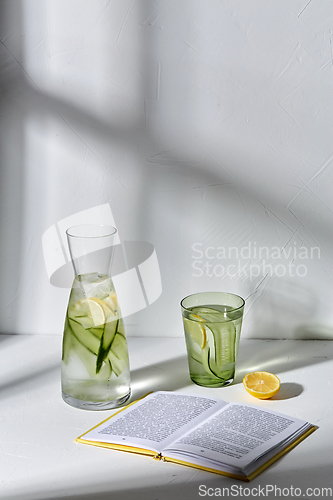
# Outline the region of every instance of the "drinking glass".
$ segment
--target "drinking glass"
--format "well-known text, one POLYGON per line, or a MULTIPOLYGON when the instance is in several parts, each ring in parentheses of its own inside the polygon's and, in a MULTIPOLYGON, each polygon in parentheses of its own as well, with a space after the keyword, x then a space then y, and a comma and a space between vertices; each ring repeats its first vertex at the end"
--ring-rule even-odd
POLYGON ((244 299, 235 294, 220 292, 204 292, 187 296, 181 302, 181 306, 187 350, 190 375, 191 380, 198 385, 209 387, 220 387, 228 385, 233 382, 238 351, 244 307, 245 303, 244 299))
POLYGON ((117 230, 111 226, 89 224, 69 228, 66 232, 75 275, 74 281, 71 289, 65 321, 63 339, 61 377, 63 398, 66 403, 81 409, 98 410, 115 408, 125 403, 130 396, 130 376, 128 350, 123 320, 110 272, 114 241, 117 230))

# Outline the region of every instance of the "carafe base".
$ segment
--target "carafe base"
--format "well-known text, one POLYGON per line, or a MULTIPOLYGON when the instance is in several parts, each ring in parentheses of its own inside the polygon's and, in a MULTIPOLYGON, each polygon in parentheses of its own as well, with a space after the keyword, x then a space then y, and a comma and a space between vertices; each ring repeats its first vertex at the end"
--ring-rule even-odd
POLYGON ((110 401, 102 401, 98 402, 81 400, 62 392, 62 397, 65 402, 71 406, 80 409, 97 411, 100 410, 105 410, 114 409, 123 406, 129 399, 131 394, 130 390, 126 395, 118 399, 110 401))

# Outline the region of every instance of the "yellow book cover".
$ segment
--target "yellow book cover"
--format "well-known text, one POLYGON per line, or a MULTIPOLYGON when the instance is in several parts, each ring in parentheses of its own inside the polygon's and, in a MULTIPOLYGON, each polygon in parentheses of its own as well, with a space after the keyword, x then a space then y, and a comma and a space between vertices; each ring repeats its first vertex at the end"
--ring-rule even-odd
POLYGON ((312 433, 317 428, 309 423, 280 413, 245 404, 225 402, 216 398, 178 392, 159 391, 152 393, 120 410, 77 438, 76 442, 150 456, 158 460, 176 463, 212 472, 247 481, 251 480, 312 433))

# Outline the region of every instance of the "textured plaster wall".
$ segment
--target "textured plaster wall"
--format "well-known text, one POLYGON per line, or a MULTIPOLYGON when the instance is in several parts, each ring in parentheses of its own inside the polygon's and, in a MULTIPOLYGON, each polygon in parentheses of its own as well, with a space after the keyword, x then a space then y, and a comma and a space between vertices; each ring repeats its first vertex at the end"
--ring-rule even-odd
POLYGON ((179 300, 189 293, 207 290, 231 291, 247 298, 243 336, 279 338, 333 338, 332 303, 333 68, 332 64, 333 6, 332 0, 65 0, 1 0, 0 7, 1 134, 0 223, 1 238, 0 257, 1 277, 0 328, 3 333, 61 334, 69 289, 51 285, 45 266, 41 239, 46 230, 61 220, 88 209, 108 203, 123 241, 148 242, 155 248, 161 274, 162 294, 151 305, 127 317, 128 334, 151 336, 182 336, 179 300))

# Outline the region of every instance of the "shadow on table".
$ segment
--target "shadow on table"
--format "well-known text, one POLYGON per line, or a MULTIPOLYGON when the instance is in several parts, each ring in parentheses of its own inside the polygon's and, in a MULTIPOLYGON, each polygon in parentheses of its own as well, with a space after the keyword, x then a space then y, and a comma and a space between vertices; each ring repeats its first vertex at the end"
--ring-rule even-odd
POLYGON ((27 372, 22 374, 18 377, 13 377, 11 380, 4 383, 0 383, 0 399, 3 399, 7 397, 13 397, 13 390, 15 390, 15 395, 19 395, 17 393, 26 391, 26 388, 29 383, 37 384, 48 383, 53 382, 55 376, 60 376, 60 362, 51 366, 40 369, 36 369, 35 371, 29 373, 27 372))
POLYGON ((33 337, 26 335, 15 334, 11 335, 0 335, 1 355, 1 364, 5 356, 14 362, 9 364, 6 358, 8 370, 3 371, 2 377, 0 381, 0 400, 9 397, 13 397, 14 391, 16 396, 17 395, 26 391, 28 384, 36 385, 49 383, 54 381, 55 377, 60 377, 61 352, 59 346, 59 358, 56 358, 46 351, 41 360, 37 357, 31 358, 30 343, 33 337), (5 350, 9 345, 11 346, 11 350, 5 350))
POLYGON ((18 334, 10 334, 0 333, 0 343, 5 342, 7 342, 16 337, 17 337, 18 334))
POLYGON ((148 393, 161 390, 176 390, 184 387, 190 384, 188 365, 186 356, 182 356, 176 358, 147 366, 131 371, 132 400, 142 397, 148 393))
POLYGON ((273 400, 281 400, 290 399, 298 396, 303 392, 304 388, 301 384, 290 382, 292 383, 281 383, 280 389, 278 393, 274 396, 269 399, 273 400))
MULTIPOLYGON (((333 358, 333 343, 327 342, 325 352, 321 349, 316 353, 312 342, 302 341, 290 341, 260 340, 252 342, 246 342, 240 346, 235 379, 234 384, 242 383, 243 378, 249 371, 268 371, 278 374, 296 369, 321 363, 333 358)), ((177 390, 192 384, 189 376, 187 356, 185 355, 176 358, 147 366, 131 371, 132 400, 142 397, 149 392, 161 390, 177 390)), ((281 400, 297 397, 303 392, 303 386, 291 379, 290 381, 281 383, 281 388, 278 394, 272 398, 281 400)))
MULTIPOLYGON (((122 487, 118 485, 102 485, 110 491, 87 493, 70 493, 65 496, 67 500, 190 500, 204 496, 213 497, 245 496, 249 498, 256 498, 258 490, 265 493, 265 498, 281 498, 287 496, 301 496, 306 499, 314 498, 324 498, 332 495, 331 466, 322 464, 315 467, 309 466, 299 470, 292 467, 277 469, 277 464, 283 462, 284 456, 267 470, 249 483, 206 472, 193 470, 192 476, 187 474, 185 479, 181 479, 182 474, 172 474, 174 465, 161 462, 161 467, 170 467, 170 480, 169 484, 146 487, 136 486, 130 478, 127 484, 122 487), (170 484, 173 481, 182 481, 175 484, 170 484), (254 496, 249 495, 251 489, 254 493, 254 496)), ((56 493, 52 495, 49 491, 44 497, 42 492, 36 495, 36 500, 61 500, 64 496, 56 493)), ((24 497, 18 496, 10 500, 23 500, 24 497)), ((178 465, 174 467, 183 467, 178 465)))
MULTIPOLYGON (((240 346, 235 379, 234 384, 241 383, 246 373, 253 371, 267 371, 279 374, 295 369, 313 365, 330 360, 333 356, 333 343, 327 342, 325 352, 321 349, 316 353, 312 342, 302 341, 291 341, 260 340, 252 342, 246 342, 240 346)), ((182 356, 170 360, 150 365, 131 372, 132 400, 140 398, 150 392, 160 390, 176 390, 188 386, 191 382, 189 376, 187 356, 182 356)), ((281 400, 297 397, 303 392, 303 386, 291 379, 290 381, 281 383, 281 388, 278 394, 272 398, 281 400)))
MULTIPOLYGON (((296 369, 321 363, 333 358, 333 342, 326 341, 325 353, 321 348, 316 356, 315 348, 316 342, 304 341, 259 340, 257 341, 241 343, 240 347, 234 384, 241 383, 245 374, 251 371, 268 371, 278 374, 296 369)), ((142 397, 148 393, 160 390, 178 390, 191 384, 188 368, 187 356, 184 355, 165 361, 140 368, 131 371, 132 400, 142 397)), ((60 359, 56 364, 53 359, 50 365, 41 367, 36 366, 33 371, 29 370, 23 375, 17 376, 10 380, 0 383, 0 399, 12 393, 14 387, 16 391, 25 390, 26 382, 51 382, 60 370, 60 359)), ((302 385, 291 380, 281 384, 281 389, 274 399, 288 399, 298 396, 303 390, 302 385)))

